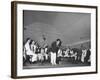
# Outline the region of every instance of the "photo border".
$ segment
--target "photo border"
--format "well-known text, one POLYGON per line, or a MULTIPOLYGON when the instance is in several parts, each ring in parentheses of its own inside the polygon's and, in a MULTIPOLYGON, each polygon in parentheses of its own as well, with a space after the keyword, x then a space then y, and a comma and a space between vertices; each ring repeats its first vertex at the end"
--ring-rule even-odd
POLYGON ((97 33, 98 29, 98 24, 97 26, 98 22, 98 16, 97 18, 98 14, 97 15, 98 11, 98 7, 96 6, 82 5, 77 5, 69 4, 65 4, 51 3, 47 3, 33 2, 18 1, 12 1, 11 4, 11 77, 13 78, 17 78, 15 79, 20 78, 24 78, 39 77, 43 77, 58 76, 73 75, 89 74, 99 73, 98 72, 98 64, 97 66, 98 60, 98 53, 97 55, 98 47, 98 31, 97 33), (96 71, 92 72, 84 72, 76 73, 78 72, 74 73, 70 73, 56 74, 42 75, 37 75, 33 76, 35 75, 31 76, 17 76, 17 4, 29 4, 44 5, 57 6, 68 7, 72 7, 87 8, 92 8, 96 9, 96 71))

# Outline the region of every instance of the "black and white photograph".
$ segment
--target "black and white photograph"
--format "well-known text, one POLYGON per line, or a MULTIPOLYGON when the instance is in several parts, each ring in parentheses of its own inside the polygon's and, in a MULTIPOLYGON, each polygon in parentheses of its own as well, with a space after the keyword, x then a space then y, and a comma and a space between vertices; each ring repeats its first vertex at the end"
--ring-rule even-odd
POLYGON ((12 77, 16 78, 35 77, 55 76, 72 75, 86 74, 97 73, 97 7, 95 6, 74 5, 64 4, 41 3, 29 2, 18 2, 14 1, 16 2, 12 2, 12 51, 12 77))
POLYGON ((55 67, 53 68, 60 67, 74 67, 81 66, 79 67, 86 66, 91 66, 91 25, 90 21, 91 21, 90 13, 84 13, 66 12, 59 12, 41 11, 24 10, 23 13, 23 27, 24 31, 23 36, 24 39, 23 44, 24 47, 23 52, 23 68, 25 69, 44 68, 55 67))

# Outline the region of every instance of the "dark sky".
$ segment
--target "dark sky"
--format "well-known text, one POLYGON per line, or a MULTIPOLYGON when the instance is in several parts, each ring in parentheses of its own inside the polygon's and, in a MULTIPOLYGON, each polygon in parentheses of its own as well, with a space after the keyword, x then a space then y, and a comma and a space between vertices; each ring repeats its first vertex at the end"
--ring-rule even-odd
POLYGON ((79 13, 63 12, 58 12, 36 11, 31 11, 25 10, 23 11, 24 23, 24 29, 25 27, 24 34, 24 40, 25 42, 26 38, 30 37, 32 39, 36 41, 38 41, 38 43, 42 44, 42 35, 45 35, 47 40, 47 43, 50 44, 52 43, 50 42, 57 40, 55 39, 60 38, 62 40, 63 44, 63 45, 76 43, 77 42, 86 40, 90 40, 90 23, 91 25, 90 20, 90 16, 92 16, 88 13, 79 13))

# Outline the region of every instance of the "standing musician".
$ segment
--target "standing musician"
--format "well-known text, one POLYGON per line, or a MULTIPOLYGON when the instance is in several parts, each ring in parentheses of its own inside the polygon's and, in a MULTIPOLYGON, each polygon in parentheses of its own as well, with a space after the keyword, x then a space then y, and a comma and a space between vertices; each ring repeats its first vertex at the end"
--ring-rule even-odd
POLYGON ((60 49, 61 44, 61 40, 59 39, 58 39, 52 43, 51 46, 51 63, 54 65, 59 64, 59 60, 60 61, 58 57, 57 58, 59 47, 60 49))

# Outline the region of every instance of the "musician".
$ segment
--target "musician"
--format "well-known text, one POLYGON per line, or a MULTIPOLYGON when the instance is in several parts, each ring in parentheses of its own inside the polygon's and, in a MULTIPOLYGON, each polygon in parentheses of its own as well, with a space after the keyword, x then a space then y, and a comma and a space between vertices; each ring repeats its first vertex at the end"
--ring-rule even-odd
POLYGON ((31 58, 32 52, 30 46, 31 39, 29 38, 28 37, 24 46, 24 51, 23 56, 25 60, 31 62, 31 58))
POLYGON ((61 44, 61 40, 59 39, 58 39, 52 43, 51 46, 51 52, 52 50, 51 55, 51 63, 55 65, 58 64, 59 64, 59 58, 57 57, 59 48, 60 48, 61 44))
POLYGON ((31 55, 31 62, 33 63, 37 61, 37 57, 36 50, 37 46, 35 42, 36 41, 31 40, 30 45, 30 49, 32 54, 31 55))
POLYGON ((85 59, 85 62, 88 63, 89 63, 89 61, 91 53, 90 49, 88 49, 87 52, 85 59))
POLYGON ((24 45, 23 55, 23 59, 25 63, 29 57, 29 55, 27 59, 27 51, 30 47, 29 44, 31 40, 29 39, 31 38, 27 38, 27 39, 24 45))

